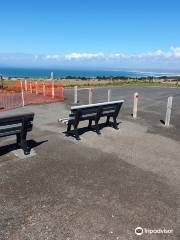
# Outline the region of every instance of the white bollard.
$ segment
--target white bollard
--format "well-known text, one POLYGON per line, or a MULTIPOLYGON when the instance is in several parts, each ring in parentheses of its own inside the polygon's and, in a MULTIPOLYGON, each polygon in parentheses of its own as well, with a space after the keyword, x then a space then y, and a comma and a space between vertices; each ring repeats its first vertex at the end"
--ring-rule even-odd
POLYGON ((45 87, 46 89, 45 83, 44 81, 43 84, 43 96, 47 95, 46 94, 46 90, 45 87))
POLYGON ((136 119, 137 117, 137 112, 138 100, 139 96, 137 92, 135 93, 134 94, 134 100, 133 113, 133 118, 136 119))
POLYGON ((21 85, 21 93, 22 105, 24 108, 25 103, 24 102, 24 97, 23 84, 22 80, 20 81, 21 85))
POLYGON ((74 104, 77 104, 78 103, 78 99, 77 90, 78 90, 77 86, 74 86, 74 104))
POLYGON ((37 96, 38 94, 38 82, 36 80, 35 85, 35 90, 37 96))
POLYGON ((108 102, 112 101, 111 100, 111 89, 108 89, 108 102))
POLYGON ((92 88, 89 88, 89 104, 92 104, 92 88))
POLYGON ((167 107, 166 115, 165 122, 165 126, 168 127, 169 127, 170 123, 171 114, 172 104, 173 98, 171 95, 169 98, 168 96, 167 107))

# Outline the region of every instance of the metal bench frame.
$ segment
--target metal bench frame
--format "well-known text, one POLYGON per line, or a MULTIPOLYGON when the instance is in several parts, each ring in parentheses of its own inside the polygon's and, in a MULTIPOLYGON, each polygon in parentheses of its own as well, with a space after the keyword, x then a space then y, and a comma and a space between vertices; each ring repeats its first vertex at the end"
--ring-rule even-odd
POLYGON ((118 101, 114 101, 101 103, 85 105, 71 107, 71 111, 68 118, 60 119, 59 120, 59 121, 67 124, 67 130, 66 134, 67 136, 71 134, 73 134, 77 140, 80 140, 78 129, 79 122, 82 121, 88 120, 90 122, 89 123, 88 127, 91 128, 92 127, 92 123, 94 120, 95 124, 95 129, 97 133, 98 134, 102 134, 100 133, 99 124, 99 120, 103 117, 107 117, 106 124, 107 125, 111 124, 110 123, 110 119, 112 116, 113 122, 112 124, 115 129, 118 129, 117 124, 117 117, 124 101, 125 100, 122 100, 118 101), (74 129, 72 131, 71 129, 72 125, 74 129))
POLYGON ((26 155, 30 153, 30 149, 27 145, 27 139, 26 141, 27 133, 27 132, 32 131, 33 124, 32 124, 34 117, 34 113, 28 113, 26 114, 9 116, 0 118, 0 137, 4 137, 9 136, 16 135, 17 142, 16 146, 18 147, 16 148, 22 148, 24 152, 25 156, 26 155))

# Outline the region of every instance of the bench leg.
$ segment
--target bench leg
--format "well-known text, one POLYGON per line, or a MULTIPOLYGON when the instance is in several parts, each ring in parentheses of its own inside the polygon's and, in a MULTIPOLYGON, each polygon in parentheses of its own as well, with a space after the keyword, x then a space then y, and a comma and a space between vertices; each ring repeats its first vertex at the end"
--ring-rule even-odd
POLYGON ((92 120, 89 120, 88 128, 91 128, 92 124, 92 120))
POLYGON ((19 132, 17 135, 16 133, 16 140, 17 138, 16 146, 18 149, 21 145, 21 137, 19 132))
POLYGON ((80 140, 80 139, 77 127, 74 128, 74 133, 76 140, 80 140))
POLYGON ((71 129, 71 124, 68 123, 67 131, 69 132, 71 129))
POLYGON ((27 141, 25 140, 23 140, 21 144, 21 146, 23 150, 25 155, 26 155, 30 154, 30 150, 28 146, 27 145, 27 141))
POLYGON ((110 121, 110 116, 107 116, 106 125, 109 125, 110 121))
POLYGON ((68 123, 67 128, 66 136, 68 136, 70 131, 71 131, 71 125, 72 124, 68 123))
POLYGON ((21 147, 23 150, 25 155, 28 155, 30 153, 30 149, 27 145, 27 139, 26 141, 27 132, 26 132, 22 134, 21 137, 21 147))
POLYGON ((80 140, 80 139, 78 131, 77 127, 78 128, 79 121, 77 121, 76 123, 75 121, 74 128, 74 133, 76 140, 80 140))
POLYGON ((99 120, 96 120, 95 122, 95 126, 96 132, 99 136, 101 133, 99 127, 99 123, 98 125, 99 120))
POLYGON ((113 117, 113 127, 118 130, 119 129, 117 125, 117 122, 116 117, 113 117))

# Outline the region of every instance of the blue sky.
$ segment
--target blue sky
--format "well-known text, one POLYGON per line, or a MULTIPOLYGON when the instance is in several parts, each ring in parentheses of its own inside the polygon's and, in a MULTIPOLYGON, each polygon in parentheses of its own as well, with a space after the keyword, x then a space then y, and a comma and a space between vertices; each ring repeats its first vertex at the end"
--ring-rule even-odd
POLYGON ((174 0, 169 1, 155 0, 148 1, 136 0, 62 0, 35 0, 28 1, 20 0, 7 0, 0 3, 1 14, 0 27, 1 32, 0 43, 0 65, 35 66, 80 67, 119 68, 126 67, 134 68, 138 67, 145 68, 178 68, 180 65, 180 19, 179 15, 180 1, 174 0))

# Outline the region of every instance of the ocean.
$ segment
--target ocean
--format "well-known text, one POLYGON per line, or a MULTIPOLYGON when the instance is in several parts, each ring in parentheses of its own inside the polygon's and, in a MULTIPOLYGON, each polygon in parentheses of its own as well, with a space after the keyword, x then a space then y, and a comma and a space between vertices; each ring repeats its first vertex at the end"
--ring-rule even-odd
POLYGON ((77 77, 89 77, 94 78, 98 76, 103 77, 103 76, 108 77, 115 77, 119 76, 124 77, 135 77, 133 78, 140 77, 146 77, 151 76, 155 77, 162 76, 172 76, 179 75, 180 73, 171 71, 172 72, 164 71, 142 71, 122 70, 87 70, 81 69, 83 70, 77 69, 59 69, 31 68, 8 68, 0 67, 0 75, 2 75, 5 77, 17 77, 21 78, 21 77, 42 78, 49 78, 51 74, 52 71, 53 73, 55 78, 63 78, 68 76, 77 77))

